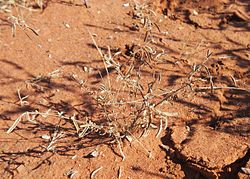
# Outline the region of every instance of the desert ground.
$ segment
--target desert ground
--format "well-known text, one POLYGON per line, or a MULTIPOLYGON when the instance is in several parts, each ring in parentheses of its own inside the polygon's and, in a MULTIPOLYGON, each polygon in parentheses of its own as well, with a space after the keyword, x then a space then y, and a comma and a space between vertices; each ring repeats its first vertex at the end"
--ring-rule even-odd
POLYGON ((0 5, 0 162, 0 172, 1 178, 31 179, 36 178, 116 178, 120 179, 163 178, 184 178, 188 179, 233 178, 245 179, 250 178, 250 8, 250 2, 245 0, 120 0, 50 0, 20 1, 1 0, 0 5))

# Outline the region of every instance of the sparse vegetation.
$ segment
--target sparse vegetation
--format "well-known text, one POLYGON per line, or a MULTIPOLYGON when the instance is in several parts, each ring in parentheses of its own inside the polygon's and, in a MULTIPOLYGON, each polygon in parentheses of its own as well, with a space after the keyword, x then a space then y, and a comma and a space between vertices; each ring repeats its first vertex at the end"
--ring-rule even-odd
MULTIPOLYGON (((181 118, 181 110, 187 110, 185 115, 193 120, 184 123, 190 139, 192 136, 194 119, 213 118, 223 118, 219 113, 224 106, 224 95, 218 97, 216 90, 230 90, 249 94, 248 84, 238 85, 236 73, 223 75, 221 79, 217 76, 218 71, 214 58, 218 53, 214 55, 207 47, 202 50, 203 58, 199 62, 190 60, 199 50, 201 43, 197 45, 194 53, 184 52, 179 53, 179 59, 169 61, 169 52, 163 39, 169 34, 166 29, 160 25, 162 17, 152 8, 152 4, 134 2, 129 4, 131 8, 128 14, 132 19, 132 23, 128 25, 128 29, 136 34, 136 40, 128 41, 124 45, 117 48, 111 46, 103 47, 98 44, 98 39, 104 38, 93 33, 91 29, 87 29, 89 41, 88 43, 98 52, 99 56, 94 58, 100 59, 103 63, 98 63, 99 67, 90 67, 86 65, 78 66, 74 64, 74 70, 66 69, 67 65, 61 65, 53 71, 44 75, 30 75, 31 77, 20 82, 16 90, 17 107, 14 121, 6 131, 10 134, 16 131, 25 129, 32 133, 38 133, 46 131, 47 133, 40 136, 42 143, 30 150, 40 155, 48 153, 53 154, 65 154, 70 151, 83 149, 85 145, 96 146, 105 144, 113 150, 113 155, 119 155, 125 161, 128 153, 124 149, 125 139, 131 146, 134 141, 143 149, 148 157, 153 159, 154 149, 150 148, 140 141, 142 137, 146 137, 154 130, 154 140, 160 138, 167 129, 171 131, 169 127, 169 118, 181 118), (198 99, 200 96, 207 103, 208 98, 215 98, 219 103, 219 111, 212 109, 205 105, 187 102, 186 98, 192 101, 198 99), (165 71, 169 69, 162 66, 169 63, 174 69, 182 65, 181 70, 176 70, 180 75, 175 75, 165 71), (187 107, 178 105, 179 111, 174 110, 174 102, 187 104, 187 107), (65 99, 69 96, 77 102, 70 102, 65 99), (99 79, 91 82, 90 78, 99 79), (211 111, 215 114, 210 115, 211 111)), ((28 1, 18 1, 2 0, 0 4, 0 13, 5 14, 5 19, 0 19, 0 21, 6 21, 12 28, 12 36, 17 38, 16 31, 17 26, 24 31, 28 29, 38 36, 38 32, 28 25, 21 14, 23 10, 28 11, 43 10, 45 3, 41 0, 32 2, 28 1)), ((174 160, 172 150, 176 150, 180 147, 159 144, 169 155, 168 160, 174 160)), ((102 164, 91 169, 88 177, 93 178, 105 168, 102 164)), ((11 165, 23 165, 12 161, 16 160, 11 158, 4 170, 15 176, 11 165)), ((76 170, 71 169, 65 174, 69 179, 78 174, 76 170)), ((123 169, 119 165, 118 178, 122 178, 123 169)), ((95 149, 95 155, 90 157, 96 158, 101 154, 95 149)), ((85 7, 91 7, 91 2, 84 1, 85 7)), ((7 160, 4 155, 0 154, 0 160, 7 160)), ((217 64, 224 65, 220 60, 217 64)), ((189 139, 184 139, 183 145, 189 139)), ((140 167, 134 171, 140 171, 140 167)), ((175 38, 176 42, 181 41, 175 38)), ((173 54, 178 53, 173 50, 173 54)), ((25 33, 30 39, 29 35, 25 33)))

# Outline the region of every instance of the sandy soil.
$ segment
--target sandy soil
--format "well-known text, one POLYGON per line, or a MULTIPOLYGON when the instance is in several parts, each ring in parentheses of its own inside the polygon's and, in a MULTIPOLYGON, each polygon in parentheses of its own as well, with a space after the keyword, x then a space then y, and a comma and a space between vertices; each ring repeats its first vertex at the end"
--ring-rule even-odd
POLYGON ((12 32, 12 24, 5 13, 0 13, 0 127, 0 174, 5 178, 243 178, 249 178, 250 116, 250 14, 248 1, 239 0, 233 3, 228 0, 208 0, 164 1, 153 0, 148 3, 141 1, 136 7, 133 0, 89 0, 87 8, 81 1, 47 0, 42 11, 30 12, 24 9, 20 12, 30 28, 18 27, 14 38, 12 32), (134 96, 119 80, 116 67, 110 66, 107 73, 102 58, 95 46, 95 42, 104 54, 112 56, 114 61, 120 64, 118 72, 125 76, 131 72, 131 77, 139 82, 140 93, 134 96), (104 95, 109 93, 107 82, 114 91, 111 95, 116 96, 118 105, 106 109, 101 104, 104 95), (123 105, 122 101, 139 100, 156 105, 147 107, 140 115, 138 111, 141 103, 128 105, 123 105), (130 126, 134 115, 139 116, 152 124, 146 128, 144 122, 130 130, 130 126), (85 137, 79 137, 82 128, 78 130, 76 123, 86 125, 98 126, 88 128, 85 137), (9 129, 20 115, 22 118, 13 131, 9 129))

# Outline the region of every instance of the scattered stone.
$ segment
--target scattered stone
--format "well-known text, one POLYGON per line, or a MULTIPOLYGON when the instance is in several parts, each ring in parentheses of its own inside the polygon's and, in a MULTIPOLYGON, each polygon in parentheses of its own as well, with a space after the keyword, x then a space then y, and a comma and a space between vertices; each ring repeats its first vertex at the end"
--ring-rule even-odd
POLYGON ((49 135, 45 134, 41 136, 41 138, 46 140, 50 140, 51 138, 49 135))
POLYGON ((239 172, 238 177, 240 179, 249 179, 250 177, 250 160, 248 160, 247 164, 243 167, 241 167, 241 171, 239 172))
POLYGON ((99 156, 99 152, 96 150, 95 150, 91 152, 85 156, 83 157, 86 158, 95 158, 99 156))
POLYGON ((70 25, 67 23, 64 24, 66 28, 70 28, 70 25))
POLYGON ((50 58, 52 58, 52 54, 48 54, 48 58, 52 59, 50 58))
POLYGON ((250 175, 250 168, 248 168, 242 167, 241 169, 243 173, 248 174, 246 175, 250 175))
POLYGON ((198 15, 199 15, 197 11, 195 10, 193 10, 193 15, 197 16, 198 15))
POLYGON ((129 3, 125 3, 124 5, 123 3, 123 7, 129 7, 130 4, 129 3))

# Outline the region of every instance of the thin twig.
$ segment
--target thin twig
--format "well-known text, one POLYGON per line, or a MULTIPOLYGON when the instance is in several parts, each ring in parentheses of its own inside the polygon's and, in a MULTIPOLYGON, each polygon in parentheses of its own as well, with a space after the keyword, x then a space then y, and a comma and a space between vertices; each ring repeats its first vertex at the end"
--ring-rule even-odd
POLYGON ((124 161, 126 157, 123 152, 121 145, 121 142, 117 137, 116 140, 117 141, 119 150, 122 157, 122 161, 124 161))
POLYGON ((120 165, 118 172, 118 177, 116 178, 121 179, 122 173, 122 167, 120 165))
MULTIPOLYGON (((236 90, 249 92, 250 94, 250 90, 249 89, 234 87, 229 87, 225 86, 227 87, 220 86, 222 87, 218 86, 214 86, 213 88, 214 90, 225 89, 236 90)), ((212 88, 210 87, 196 87, 196 89, 201 90, 209 90, 212 88)))
POLYGON ((107 75, 109 87, 109 89, 111 89, 111 85, 110 80, 108 68, 105 60, 105 57, 98 46, 91 32, 88 30, 88 34, 89 33, 94 44, 99 53, 102 58, 105 68, 107 75))
POLYGON ((98 168, 91 173, 90 178, 91 179, 93 179, 97 172, 100 171, 103 167, 102 166, 98 168))
POLYGON ((162 126, 162 120, 161 118, 160 123, 159 129, 156 135, 156 138, 158 138, 161 133, 163 127, 162 126))
POLYGON ((21 96, 21 92, 20 91, 22 90, 18 89, 17 91, 18 97, 20 101, 21 106, 26 105, 28 105, 30 103, 24 99, 26 99, 30 96, 28 95, 27 95, 23 97, 21 96))

